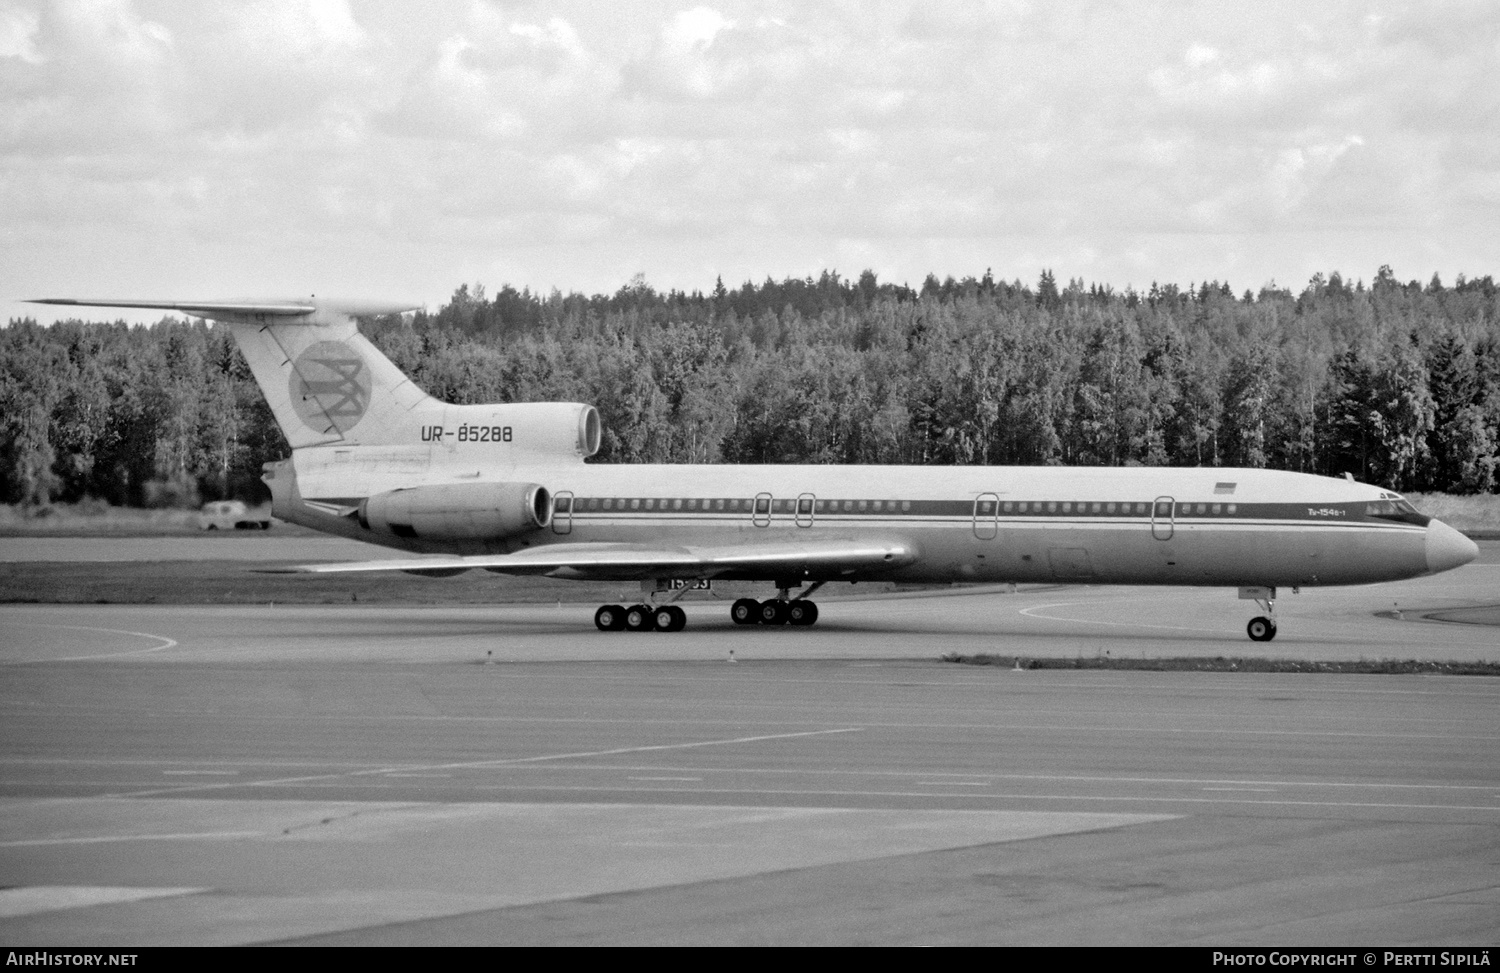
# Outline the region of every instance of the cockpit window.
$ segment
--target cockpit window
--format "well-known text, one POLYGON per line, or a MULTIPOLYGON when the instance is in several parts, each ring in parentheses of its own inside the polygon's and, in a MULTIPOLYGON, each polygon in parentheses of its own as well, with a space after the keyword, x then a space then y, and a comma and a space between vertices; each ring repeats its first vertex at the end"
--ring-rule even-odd
POLYGON ((1367 502, 1367 516, 1395 522, 1408 523, 1425 527, 1432 519, 1422 514, 1408 501, 1394 494, 1383 494, 1389 499, 1384 499, 1367 502))

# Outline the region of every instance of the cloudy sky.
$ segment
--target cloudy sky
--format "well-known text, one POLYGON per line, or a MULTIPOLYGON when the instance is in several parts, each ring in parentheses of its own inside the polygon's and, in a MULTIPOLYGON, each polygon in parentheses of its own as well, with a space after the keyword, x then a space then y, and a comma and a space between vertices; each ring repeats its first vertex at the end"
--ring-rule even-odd
POLYGON ((1385 262, 1403 279, 1500 274, 1500 4, 1492 0, 1184 2, 646 2, 402 2, 398 0, 0 0, 0 311, 50 317, 13 299, 35 296, 227 297, 324 293, 440 304, 460 282, 611 292, 641 272, 654 287, 692 289, 829 270, 918 283, 929 272, 1035 280, 1042 268, 1120 287, 1211 278, 1254 289, 1271 280, 1297 288, 1319 269, 1367 279, 1385 262))

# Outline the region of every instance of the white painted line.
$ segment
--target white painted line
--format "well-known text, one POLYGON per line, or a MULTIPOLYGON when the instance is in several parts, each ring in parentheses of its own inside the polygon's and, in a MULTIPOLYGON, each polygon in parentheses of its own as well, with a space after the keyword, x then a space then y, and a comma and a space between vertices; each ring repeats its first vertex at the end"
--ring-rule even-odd
POLYGON ((383 776, 394 778, 425 778, 430 779, 434 778, 451 779, 453 775, 449 774, 427 773, 388 773, 383 776))
MULTIPOLYGON (((1270 788, 1372 788, 1398 790, 1465 791, 1491 792, 1500 800, 1500 785, 1471 785, 1457 784, 1303 780, 1268 780, 1173 778, 1126 776, 1018 774, 995 773, 988 776, 990 785, 1002 781, 1035 781, 1053 783, 1087 783, 1197 786, 1201 789, 1270 788)), ((913 776, 915 772, 900 770, 847 770, 839 768, 735 768, 725 768, 722 773, 741 774, 774 774, 787 776, 900 778, 913 776)), ((620 768, 611 765, 585 766, 568 769, 609 771, 621 769, 638 771, 681 772, 700 769, 666 766, 643 766, 620 768)), ((945 775, 928 770, 919 774, 930 782, 945 775)), ((967 774, 954 774, 950 776, 973 778, 967 774)))
POLYGON ((845 728, 762 735, 682 743, 618 748, 596 751, 567 753, 523 758, 516 758, 442 765, 455 768, 470 768, 513 765, 557 760, 616 755, 628 753, 676 750, 817 736, 861 732, 861 727, 845 728))
POLYGON ((184 896, 208 891, 202 888, 150 888, 63 886, 33 886, 16 888, 0 889, 0 918, 9 918, 44 912, 158 898, 184 896))
POLYGON ((118 835, 67 838, 29 839, 0 841, 0 847, 21 847, 55 845, 67 845, 167 840, 171 841, 184 840, 218 840, 261 836, 265 832, 253 831, 227 831, 219 832, 118 835))
POLYGON ((1278 789, 1274 788, 1231 787, 1203 787, 1202 791, 1218 791, 1241 792, 1264 793, 1276 793, 1278 789))
POLYGON ((8 665, 31 664, 41 662, 74 661, 115 658, 150 654, 172 648, 179 644, 176 640, 150 633, 96 627, 69 625, 59 625, 19 621, 11 623, 33 627, 87 631, 124 635, 156 640, 164 644, 141 649, 90 655, 20 660, 5 660, 0 663, 8 665))
POLYGON ((161 773, 166 776, 237 776, 240 771, 222 770, 166 770, 161 773))
MULTIPOLYGON (((657 793, 678 793, 688 796, 715 795, 751 795, 756 797, 889 798, 920 798, 947 797, 970 800, 981 799, 989 802, 1018 801, 1054 801, 1058 802, 1244 805, 1275 807, 1316 807, 1358 809, 1500 812, 1500 807, 1486 806, 1344 801, 1275 800, 1222 797, 1155 796, 997 793, 982 795, 960 792, 945 794, 939 791, 884 791, 817 789, 757 789, 728 787, 724 788, 661 788, 657 793)), ((568 791, 586 793, 638 793, 638 788, 619 786, 540 785, 498 786, 494 790, 547 792, 568 791)), ((1003 808, 987 807, 983 810, 1003 810, 1003 808)))
POLYGON ((669 744, 616 748, 594 751, 575 752, 519 758, 506 758, 410 767, 390 767, 265 780, 252 780, 174 787, 107 795, 111 797, 141 797, 236 787, 276 786, 365 776, 452 770, 500 768, 563 760, 637 753, 687 749, 860 732, 862 727, 844 728, 752 736, 669 744))
POLYGON ((1101 604, 1116 603, 1126 599, 1101 599, 1100 601, 1044 604, 1018 610, 1018 614, 1041 620, 1057 621, 1073 624, 1086 624, 1118 627, 1201 633, 1219 635, 1234 633, 1236 629, 1208 629, 1192 627, 1159 625, 1129 622, 1103 621, 1072 617, 1060 617, 1048 615, 1040 615, 1035 613, 1052 608, 1063 608, 1086 605, 1097 606, 1101 604))
POLYGON ((683 782, 700 782, 704 779, 700 777, 654 776, 628 776, 627 779, 635 781, 660 781, 683 782))

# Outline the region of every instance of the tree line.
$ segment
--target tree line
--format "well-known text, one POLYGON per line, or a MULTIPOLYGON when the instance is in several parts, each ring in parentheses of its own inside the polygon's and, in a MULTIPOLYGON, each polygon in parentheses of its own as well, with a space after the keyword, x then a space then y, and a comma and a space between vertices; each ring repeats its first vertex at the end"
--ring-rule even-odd
MULTIPOLYGON (((656 291, 639 276, 614 294, 593 296, 462 285, 436 312, 365 320, 364 332, 426 391, 454 403, 565 400, 596 404, 606 427, 598 462, 1248 466, 1344 475, 1403 491, 1494 492, 1500 440, 1500 305, 1492 278, 1400 282, 1383 266, 1369 284, 1316 274, 1298 294, 1272 285, 1238 294, 1221 282, 1121 291, 1043 273, 1034 286, 983 278, 927 278, 920 289, 880 282, 870 270, 851 280, 834 273, 700 292, 656 291)), ((226 328, 166 318, 149 328, 72 320, 45 327, 14 319, 0 337, 0 498, 27 505, 94 497, 129 505, 185 505, 222 497, 265 498, 259 467, 288 449, 226 328)))

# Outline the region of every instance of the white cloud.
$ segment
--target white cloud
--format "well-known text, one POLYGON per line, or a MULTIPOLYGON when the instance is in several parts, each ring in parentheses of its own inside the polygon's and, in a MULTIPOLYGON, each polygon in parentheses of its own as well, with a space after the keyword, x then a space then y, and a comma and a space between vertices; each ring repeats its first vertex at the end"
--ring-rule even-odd
POLYGON ((36 47, 36 37, 39 25, 39 18, 35 12, 6 6, 0 8, 0 57, 14 57, 31 64, 38 64, 43 60, 36 47))
POLYGON ((663 39, 668 49, 684 52, 707 49, 721 31, 734 27, 734 22, 726 19, 716 10, 701 6, 676 14, 663 30, 663 39))
POLYGON ((612 288, 642 268, 658 286, 703 287, 706 278, 816 272, 821 260, 860 261, 898 279, 974 271, 1035 279, 1037 260, 1078 260, 1059 274, 1096 274, 1120 287, 1143 276, 1302 280, 1305 261, 1370 273, 1359 261, 1388 245, 1376 264, 1463 259, 1443 274, 1497 272, 1500 148, 1489 119, 1500 115, 1500 8, 1483 1, 1414 6, 1345 0, 1312 6, 1269 0, 1269 7, 886 2, 850 5, 663 0, 507 5, 478 0, 414 7, 389 0, 176 4, 145 0, 0 0, 0 263, 18 283, 96 261, 98 239, 120 240, 110 259, 155 291, 163 267, 191 266, 232 293, 311 273, 356 275, 338 290, 404 288, 434 302, 480 271, 534 287, 612 288))
POLYGON ((563 52, 574 58, 585 59, 587 54, 574 28, 565 20, 559 17, 552 17, 544 25, 530 24, 510 24, 509 32, 525 39, 534 46, 541 48, 550 47, 563 52))
POLYGON ((258 0, 252 3, 231 8, 230 16, 236 35, 254 48, 256 55, 280 61, 327 56, 358 47, 366 41, 366 35, 355 20, 346 0, 258 0))
MULTIPOLYGON (((751 68, 745 51, 731 51, 722 43, 716 43, 723 35, 736 30, 736 23, 710 8, 701 6, 675 14, 662 25, 655 43, 627 64, 626 71, 632 89, 652 97, 710 99, 727 93, 750 75, 751 68)), ((768 24, 758 32, 778 30, 775 24, 768 24)))
POLYGON ((1190 46, 1184 57, 1185 62, 1192 68, 1201 68, 1218 60, 1220 55, 1218 49, 1205 45, 1195 44, 1190 46))

